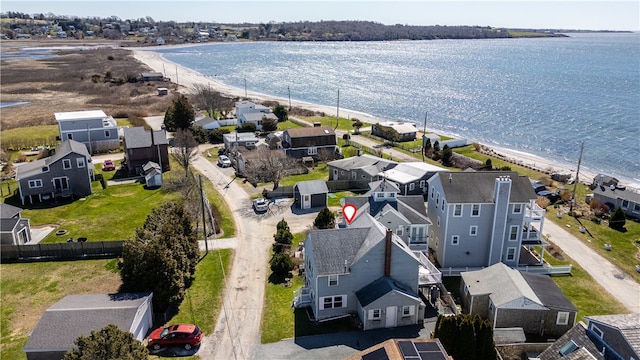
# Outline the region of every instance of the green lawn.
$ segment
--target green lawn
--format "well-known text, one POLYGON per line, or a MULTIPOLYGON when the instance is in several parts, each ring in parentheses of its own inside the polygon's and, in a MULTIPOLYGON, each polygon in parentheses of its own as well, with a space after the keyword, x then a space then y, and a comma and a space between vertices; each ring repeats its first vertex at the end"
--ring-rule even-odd
POLYGON ((317 180, 328 180, 328 167, 326 163, 320 163, 312 169, 310 171, 308 174, 293 175, 285 178, 280 181, 280 186, 294 186, 298 182, 302 181, 317 180))
POLYGON ((34 146, 47 145, 55 146, 60 142, 55 139, 59 134, 59 130, 57 125, 42 125, 38 126, 34 126, 17 128, 1 131, 2 145, 2 149, 29 149, 34 146))
POLYGON ((279 131, 283 131, 287 129, 296 128, 300 128, 302 127, 300 124, 287 120, 288 121, 280 122, 278 124, 277 130, 279 131))
MULTIPOLYGON (((300 117, 309 123, 320 122, 322 126, 327 126, 335 129, 349 131, 353 131, 356 129, 352 126, 353 122, 353 119, 341 118, 343 117, 338 118, 334 116, 323 116, 325 117, 317 116, 310 117, 300 117)), ((368 127, 372 125, 369 123, 363 122, 363 127, 368 127)))
POLYGON ((330 193, 328 197, 328 206, 331 207, 341 206, 341 200, 345 197, 349 197, 362 195, 349 191, 339 191, 341 192, 330 193))

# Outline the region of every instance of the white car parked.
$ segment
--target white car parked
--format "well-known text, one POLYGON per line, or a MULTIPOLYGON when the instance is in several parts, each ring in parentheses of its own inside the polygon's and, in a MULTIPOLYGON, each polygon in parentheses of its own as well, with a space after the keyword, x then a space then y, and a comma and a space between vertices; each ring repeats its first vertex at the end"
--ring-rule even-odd
POLYGON ((268 210, 268 200, 267 200, 263 198, 259 198, 254 200, 253 201, 253 206, 256 212, 263 212, 268 210))
POLYGON ((220 155, 218 159, 218 165, 223 168, 233 166, 229 157, 225 155, 220 155))

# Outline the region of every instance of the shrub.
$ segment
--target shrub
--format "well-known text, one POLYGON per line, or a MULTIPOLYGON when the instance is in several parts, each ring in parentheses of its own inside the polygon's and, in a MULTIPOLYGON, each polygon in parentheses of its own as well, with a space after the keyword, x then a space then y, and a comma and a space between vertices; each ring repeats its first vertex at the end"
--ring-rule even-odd
POLYGON ((330 229, 335 227, 335 217, 333 213, 325 206, 319 213, 314 221, 314 226, 319 229, 330 229))
POLYGON ((292 269, 293 271, 294 266, 293 262, 288 254, 282 253, 275 253, 270 260, 270 268, 273 273, 279 276, 284 276, 288 274, 292 269))
POLYGON ((609 223, 609 227, 616 229, 623 229, 626 223, 626 217, 624 213, 621 208, 617 208, 613 213, 610 218, 609 223))

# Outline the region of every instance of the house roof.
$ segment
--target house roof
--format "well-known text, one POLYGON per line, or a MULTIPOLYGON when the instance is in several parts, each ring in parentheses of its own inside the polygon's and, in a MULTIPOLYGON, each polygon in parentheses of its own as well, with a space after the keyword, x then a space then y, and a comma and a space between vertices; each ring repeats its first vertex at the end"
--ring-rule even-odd
POLYGON ((530 273, 528 272, 519 272, 527 283, 545 306, 555 309, 559 309, 576 312, 577 308, 574 305, 564 294, 555 282, 547 275, 530 273))
POLYGON ((277 116, 272 113, 252 112, 253 113, 248 113, 244 114, 244 116, 245 120, 250 121, 258 121, 263 119, 264 118, 275 120, 278 120, 277 116))
POLYGON ((596 322, 618 329, 634 351, 640 355, 640 314, 635 313, 633 314, 600 315, 596 316, 587 316, 586 318, 588 322, 596 322))
POLYGON ((367 154, 362 154, 362 155, 350 157, 332 161, 327 164, 330 166, 335 167, 340 169, 347 170, 362 169, 368 172, 376 168, 376 171, 369 174, 374 175, 381 171, 387 166, 391 165, 390 169, 398 164, 398 163, 394 161, 384 159, 367 154))
POLYGON ((162 173, 160 165, 155 162, 151 161, 147 161, 142 167, 142 172, 146 175, 144 176, 154 173, 162 173))
POLYGON ((369 183, 369 191, 363 195, 367 196, 371 196, 375 193, 380 192, 390 192, 399 193, 400 191, 399 187, 394 182, 386 181, 386 179, 375 181, 369 183))
POLYGON ((159 72, 142 72, 141 75, 143 77, 158 77, 158 76, 162 77, 163 75, 163 73, 159 72))
POLYGON ((16 180, 18 180, 42 173, 42 168, 56 162, 71 153, 76 153, 82 155, 87 159, 91 158, 86 146, 83 144, 74 140, 66 140, 56 147, 54 155, 28 163, 16 167, 16 180))
POLYGON ((0 219, 7 219, 15 217, 17 215, 19 215, 22 210, 21 208, 8 204, 4 203, 0 203, 0 219))
POLYGON ((394 130, 400 134, 410 133, 414 133, 418 131, 418 130, 413 124, 407 123, 381 123, 380 126, 384 126, 393 128, 394 130))
POLYGON ((85 110, 87 111, 60 112, 54 113, 57 122, 66 121, 73 121, 85 119, 103 118, 108 117, 103 110, 85 110))
POLYGON ((29 337, 24 347, 24 352, 47 350, 53 351, 58 350, 67 350, 74 347, 74 341, 80 336, 89 336, 91 332, 98 330, 111 323, 117 325, 121 330, 130 331, 135 318, 140 306, 151 297, 152 293, 120 293, 118 294, 96 294, 68 295, 47 309, 40 319, 38 324, 29 337))
POLYGON ((421 195, 397 196, 394 201, 375 201, 373 194, 368 193, 363 196, 347 197, 344 198, 344 204, 353 204, 358 210, 358 212, 365 212, 377 219, 388 211, 394 211, 409 224, 431 224, 430 220, 426 215, 426 208, 423 199, 421 195))
POLYGON ((470 294, 475 295, 489 295, 495 306, 498 307, 514 300, 524 297, 541 306, 545 306, 533 290, 528 284, 520 272, 507 266, 503 263, 498 263, 480 270, 474 271, 462 272, 461 276, 470 294))
POLYGON ((453 359, 446 350, 438 339, 416 338, 399 339, 393 338, 370 347, 345 359, 348 360, 404 360, 408 359, 423 360, 444 360, 453 359))
POLYGON ((218 121, 214 119, 207 116, 202 116, 197 118, 196 118, 193 124, 194 126, 198 126, 203 127, 213 122, 217 122, 218 121))
POLYGON ((311 180, 307 181, 302 181, 295 184, 296 189, 297 188, 301 195, 308 195, 325 193, 325 194, 329 192, 325 181, 321 180, 311 180))
POLYGON ((307 137, 328 136, 335 136, 335 131, 330 127, 302 127, 300 128, 292 128, 285 130, 291 138, 307 137))
POLYGON ((2 221, 0 221, 0 232, 7 233, 12 232, 18 222, 19 222, 24 219, 16 218, 2 218, 2 221))
POLYGON ((399 183, 404 184, 410 183, 424 178, 427 174, 431 172, 435 173, 440 172, 448 172, 448 169, 433 165, 421 162, 403 162, 391 169, 377 174, 380 176, 399 183))
POLYGON ((368 305, 390 292, 395 291, 419 300, 419 295, 414 292, 409 286, 398 282, 392 278, 388 278, 383 276, 361 289, 355 293, 360 303, 363 307, 368 305))
POLYGON ((125 144, 127 149, 142 148, 148 148, 154 145, 161 145, 168 144, 165 130, 161 130, 153 131, 153 143, 151 137, 151 131, 147 131, 142 127, 134 127, 130 128, 124 128, 124 134, 125 144))
POLYGON ((591 359, 604 360, 604 356, 599 351, 591 340, 587 335, 587 328, 584 322, 579 322, 564 334, 540 354, 537 356, 541 360, 554 360, 558 359, 577 360, 584 360, 591 359), (562 357, 561 358, 558 351, 571 341, 573 341, 578 348, 574 351, 562 357))
POLYGON ((527 203, 538 198, 537 197, 527 176, 519 176, 516 172, 493 171, 479 171, 475 172, 459 172, 437 173, 431 179, 433 182, 439 180, 442 186, 447 203, 493 203, 495 183, 497 178, 506 176, 511 178, 511 186, 510 203, 527 203))
POLYGON ((640 204, 640 193, 633 192, 631 191, 608 187, 606 186, 596 186, 593 190, 593 194, 599 194, 602 196, 613 200, 618 199, 623 200, 627 200, 634 203, 640 204))
POLYGON ((256 142, 259 140, 258 138, 254 133, 250 132, 240 133, 235 132, 231 133, 225 134, 223 136, 225 140, 232 143, 236 142, 236 138, 238 142, 243 142, 252 141, 256 142))

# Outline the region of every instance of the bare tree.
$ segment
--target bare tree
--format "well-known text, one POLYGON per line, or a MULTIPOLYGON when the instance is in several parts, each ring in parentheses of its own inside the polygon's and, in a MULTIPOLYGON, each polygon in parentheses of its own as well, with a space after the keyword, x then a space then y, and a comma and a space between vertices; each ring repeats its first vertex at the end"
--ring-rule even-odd
POLYGON ((217 113, 223 117, 226 117, 227 114, 234 106, 235 99, 223 96, 220 92, 213 90, 208 86, 201 84, 196 84, 194 87, 195 91, 193 99, 197 107, 206 111, 209 117, 218 119, 217 113))
POLYGON ((172 153, 174 157, 181 165, 185 172, 185 177, 187 177, 189 173, 189 166, 194 157, 195 159, 198 144, 190 130, 186 129, 179 129, 175 132, 174 141, 175 149, 172 153))
POLYGON ((273 182, 273 191, 279 187, 279 182, 285 175, 288 168, 295 167, 295 159, 286 156, 282 150, 270 150, 266 148, 260 148, 250 154, 252 155, 247 160, 247 161, 244 173, 249 181, 255 184, 261 182, 273 182))

